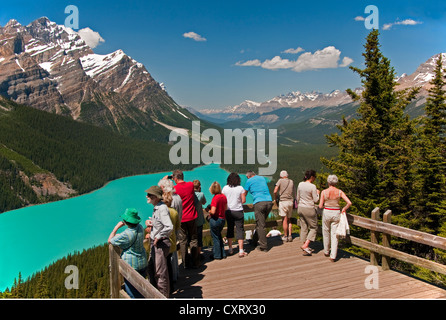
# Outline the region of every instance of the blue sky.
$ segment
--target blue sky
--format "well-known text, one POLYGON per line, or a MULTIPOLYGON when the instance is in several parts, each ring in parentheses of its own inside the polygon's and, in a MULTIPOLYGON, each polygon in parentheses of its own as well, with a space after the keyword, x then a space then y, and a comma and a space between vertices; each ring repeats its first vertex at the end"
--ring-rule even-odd
POLYGON ((95 1, 3 1, 0 5, 0 26, 14 18, 24 25, 44 15, 58 24, 64 24, 66 18, 65 7, 74 4, 79 10, 79 29, 89 28, 99 33, 104 40, 93 50, 100 55, 120 49, 144 65, 157 81, 165 83, 167 90, 177 103, 197 109, 218 108, 239 104, 246 99, 261 102, 291 91, 312 91, 329 92, 336 89, 343 90, 360 86, 360 78, 342 63, 361 68, 363 60, 362 55, 365 38, 370 31, 359 17, 366 18, 365 8, 369 5, 375 5, 379 11, 379 26, 382 51, 389 58, 397 74, 414 72, 417 66, 435 54, 446 51, 446 2, 434 0, 422 1, 405 0, 391 1, 303 1, 199 0, 95 1), (195 39, 184 35, 196 33, 195 39))

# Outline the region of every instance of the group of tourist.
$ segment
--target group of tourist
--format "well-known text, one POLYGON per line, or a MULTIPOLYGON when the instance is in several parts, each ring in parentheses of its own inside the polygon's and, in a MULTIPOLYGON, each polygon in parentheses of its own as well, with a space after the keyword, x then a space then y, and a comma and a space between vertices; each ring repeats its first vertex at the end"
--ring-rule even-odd
MULTIPOLYGON (((173 284, 179 276, 179 266, 177 252, 179 251, 184 269, 201 267, 203 239, 202 233, 205 220, 209 222, 210 232, 213 244, 211 260, 220 260, 234 254, 233 239, 236 238, 238 243, 238 255, 241 259, 249 254, 244 248, 245 233, 243 205, 249 192, 252 196, 256 226, 251 243, 261 252, 268 252, 267 238, 274 234, 266 232, 266 220, 273 207, 273 201, 265 178, 257 175, 251 170, 246 173, 247 180, 243 188, 240 176, 236 173, 232 173, 228 176, 226 185, 222 188, 218 182, 213 182, 208 190, 213 196, 209 205, 203 209, 207 201, 201 189, 200 180, 185 182, 182 170, 175 170, 171 176, 165 176, 158 184, 146 190, 147 202, 154 206, 152 215, 145 223, 145 229, 140 225, 141 220, 136 209, 129 208, 121 215, 122 220, 115 227, 109 237, 109 243, 122 249, 121 258, 125 261, 144 277, 148 276, 150 283, 168 298, 174 289, 173 284), (222 237, 222 230, 227 223, 227 237, 222 237), (147 258, 145 243, 150 243, 149 258, 147 258), (128 227, 123 233, 115 234, 123 225, 128 227), (228 251, 226 254, 225 243, 227 238, 228 251)), ((321 192, 315 187, 316 171, 310 170, 305 173, 303 181, 298 184, 297 189, 286 171, 282 171, 274 189, 274 200, 278 205, 279 214, 283 219, 283 230, 282 241, 293 242, 291 218, 293 210, 297 208, 300 224, 300 237, 304 256, 312 256, 313 250, 310 245, 316 239, 317 223, 317 214, 315 206, 319 201, 319 208, 323 210, 322 218, 324 253, 332 261, 336 260, 338 240, 335 233, 341 216, 350 207, 351 203, 346 194, 336 187, 338 180, 336 176, 330 175, 327 180, 329 187, 321 192), (340 202, 341 197, 347 203, 342 209, 340 202)), ((141 298, 141 294, 125 279, 125 290, 131 298, 141 298)))

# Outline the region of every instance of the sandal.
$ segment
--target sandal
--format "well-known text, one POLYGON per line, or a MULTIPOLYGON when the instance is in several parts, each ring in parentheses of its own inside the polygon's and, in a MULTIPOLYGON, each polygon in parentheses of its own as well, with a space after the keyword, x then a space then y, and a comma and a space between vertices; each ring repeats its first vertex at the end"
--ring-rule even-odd
POLYGON ((306 256, 312 256, 312 252, 310 248, 301 249, 304 251, 303 255, 306 256))
POLYGON ((246 252, 240 252, 239 255, 240 258, 242 258, 248 255, 248 253, 246 252))

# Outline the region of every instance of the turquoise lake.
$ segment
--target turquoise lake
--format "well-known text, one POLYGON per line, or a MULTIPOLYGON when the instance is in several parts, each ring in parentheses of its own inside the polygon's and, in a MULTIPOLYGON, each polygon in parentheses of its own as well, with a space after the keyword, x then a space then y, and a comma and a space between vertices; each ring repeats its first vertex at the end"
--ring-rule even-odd
MULTIPOLYGON (((160 179, 172 172, 165 172, 127 177, 112 181, 102 188, 91 193, 65 200, 18 209, 0 214, 0 241, 1 245, 0 256, 0 291, 10 288, 20 271, 24 280, 46 266, 70 253, 106 243, 109 235, 116 223, 120 221, 120 215, 129 207, 133 207, 138 210, 143 221, 152 215, 153 206, 147 203, 144 191, 152 185, 156 185, 160 179)), ((199 167, 191 171, 184 172, 185 181, 200 180, 207 200, 206 206, 210 203, 212 196, 208 190, 212 182, 217 181, 224 187, 229 172, 220 168, 218 164, 212 164, 199 167)), ((241 177, 243 186, 247 179, 242 172, 241 177)), ((252 203, 252 198, 249 193, 246 203, 252 203)), ((253 217, 253 213, 246 213, 245 218, 253 217)))

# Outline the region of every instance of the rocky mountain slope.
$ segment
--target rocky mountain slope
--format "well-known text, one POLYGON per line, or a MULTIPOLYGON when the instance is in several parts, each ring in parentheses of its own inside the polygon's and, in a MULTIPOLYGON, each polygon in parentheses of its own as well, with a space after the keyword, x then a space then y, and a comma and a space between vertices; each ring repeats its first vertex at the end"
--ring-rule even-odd
POLYGON ((198 119, 176 103, 150 74, 145 67, 120 50, 104 55, 95 54, 76 32, 62 25, 58 25, 44 17, 23 26, 15 20, 10 20, 4 27, 0 27, 0 95, 19 103, 43 110, 71 117, 79 121, 87 122, 135 137, 153 140, 166 140, 170 131, 167 126, 190 128, 190 121, 198 119))

